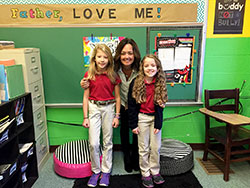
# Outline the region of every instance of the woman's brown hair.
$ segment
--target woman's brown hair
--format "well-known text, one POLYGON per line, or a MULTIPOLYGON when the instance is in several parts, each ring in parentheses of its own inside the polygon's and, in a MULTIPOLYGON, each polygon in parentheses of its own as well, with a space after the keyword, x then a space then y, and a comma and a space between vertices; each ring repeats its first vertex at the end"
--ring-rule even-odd
POLYGON ((136 70, 137 71, 139 70, 140 60, 141 62, 141 57, 139 49, 136 43, 133 39, 129 38, 126 38, 121 41, 120 42, 118 45, 116 49, 116 52, 114 57, 115 71, 117 72, 120 68, 122 63, 121 62, 121 58, 120 60, 121 54, 121 52, 125 45, 127 44, 131 44, 133 48, 134 58, 134 62, 132 64, 132 69, 136 70))

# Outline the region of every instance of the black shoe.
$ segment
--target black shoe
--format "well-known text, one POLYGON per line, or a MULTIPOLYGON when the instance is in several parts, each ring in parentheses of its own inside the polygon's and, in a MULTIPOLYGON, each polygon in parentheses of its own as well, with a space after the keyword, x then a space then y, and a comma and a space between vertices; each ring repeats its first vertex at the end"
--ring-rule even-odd
POLYGON ((140 170, 139 164, 137 163, 135 164, 134 162, 133 166, 133 170, 138 171, 140 170))
POLYGON ((132 171, 132 166, 129 164, 125 164, 124 167, 126 171, 126 172, 131 173, 132 171))

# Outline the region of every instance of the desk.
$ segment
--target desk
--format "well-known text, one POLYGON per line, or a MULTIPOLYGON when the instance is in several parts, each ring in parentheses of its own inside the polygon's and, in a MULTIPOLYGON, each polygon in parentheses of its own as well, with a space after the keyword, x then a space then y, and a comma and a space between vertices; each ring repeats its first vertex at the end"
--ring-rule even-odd
POLYGON ((214 118, 219 121, 222 121, 228 124, 230 124, 234 126, 246 125, 250 124, 250 118, 245 116, 243 116, 239 114, 228 114, 220 113, 209 110, 206 108, 203 108, 199 109, 200 112, 206 115, 210 115, 209 116, 214 118))
POLYGON ((210 110, 206 108, 202 108, 198 110, 206 116, 206 139, 203 160, 206 161, 208 152, 210 153, 223 162, 225 166, 224 171, 224 180, 227 181, 229 180, 229 170, 230 162, 238 162, 243 161, 250 160, 250 146, 247 149, 241 146, 245 145, 250 145, 250 134, 250 130, 239 126, 250 125, 250 118, 243 116, 239 114, 233 113, 228 114, 215 112, 210 110), (223 144, 225 149, 224 150, 224 155, 221 156, 221 152, 217 152, 215 148, 210 147, 219 143, 211 143, 213 141, 217 141, 221 144, 223 144), (226 126, 210 127, 210 117, 218 121, 226 124, 226 126), (216 140, 210 140, 210 138, 214 139, 216 140), (239 148, 240 146, 244 149, 239 148), (234 157, 230 156, 234 155, 234 157), (234 151, 233 146, 235 149, 234 151))

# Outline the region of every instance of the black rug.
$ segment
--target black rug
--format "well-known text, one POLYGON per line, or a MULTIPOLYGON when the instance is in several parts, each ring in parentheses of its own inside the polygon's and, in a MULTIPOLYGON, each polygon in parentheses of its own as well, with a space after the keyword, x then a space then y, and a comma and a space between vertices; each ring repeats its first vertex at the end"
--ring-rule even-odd
MULTIPOLYGON (((165 180, 165 183, 161 185, 156 185, 153 187, 158 188, 202 188, 201 184, 199 182, 192 172, 193 171, 191 171, 186 172, 186 173, 174 176, 163 176, 165 180)), ((132 175, 119 175, 111 176, 110 179, 110 184, 109 188, 141 188, 145 187, 141 184, 141 175, 139 174, 134 174, 132 175)), ((74 183, 73 188, 88 188, 87 184, 89 177, 85 178, 76 179, 74 183)), ((97 188, 102 186, 96 186, 97 188)))

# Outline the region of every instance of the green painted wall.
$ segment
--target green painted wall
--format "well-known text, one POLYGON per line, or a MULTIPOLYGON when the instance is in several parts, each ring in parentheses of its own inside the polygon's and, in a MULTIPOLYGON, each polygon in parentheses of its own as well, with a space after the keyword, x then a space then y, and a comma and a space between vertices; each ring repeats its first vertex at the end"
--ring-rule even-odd
MULTIPOLYGON (((241 87, 243 80, 247 80, 241 94, 241 101, 243 105, 243 114, 249 116, 250 116, 250 44, 250 38, 208 38, 206 41, 205 57, 204 68, 203 89, 223 89, 241 87)), ((195 113, 166 121, 165 120, 162 132, 162 136, 165 137, 177 139, 187 143, 204 143, 204 116, 198 112, 195 113)), ((59 145, 71 140, 82 139, 88 139, 88 130, 80 126, 65 125, 48 122, 48 129, 50 145, 59 145)), ((57 108, 47 108, 47 119, 62 122, 80 124, 82 123, 82 109, 80 108, 61 109, 57 108)), ((179 115, 198 110, 201 106, 183 106, 169 107, 167 106, 164 111, 164 118, 174 117, 179 115)), ((114 144, 120 144, 119 128, 114 130, 114 139, 113 137, 114 144)))
POLYGON ((204 70, 204 88, 210 89, 215 88, 219 88, 240 87, 244 79, 249 81, 250 69, 249 63, 250 61, 250 53, 249 49, 250 45, 250 38, 222 38, 218 39, 209 38, 206 42, 206 48, 204 70))
POLYGON ((244 38, 211 38, 207 39, 206 44, 206 48, 204 70, 204 76, 203 89, 220 89, 241 87, 244 80, 246 80, 245 84, 243 88, 240 96, 240 100, 243 105, 243 110, 242 114, 250 117, 250 40, 249 36, 244 38))

